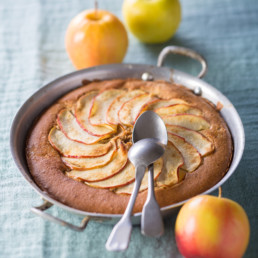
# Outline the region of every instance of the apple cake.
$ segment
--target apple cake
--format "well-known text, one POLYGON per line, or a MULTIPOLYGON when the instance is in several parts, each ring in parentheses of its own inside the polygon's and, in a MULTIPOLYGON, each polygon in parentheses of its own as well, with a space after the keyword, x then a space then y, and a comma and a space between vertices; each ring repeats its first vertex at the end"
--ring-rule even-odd
MULTIPOLYGON (((128 159, 127 154, 132 142, 132 132, 135 121, 141 113, 147 110, 152 110, 158 114, 166 124, 169 139, 164 156, 155 162, 154 167, 155 190, 157 200, 161 207, 167 206, 184 200, 201 193, 215 185, 226 173, 231 163, 233 145, 231 135, 227 126, 216 107, 204 98, 197 96, 190 90, 183 86, 163 81, 145 81, 134 79, 117 79, 113 80, 89 82, 62 97, 46 110, 35 122, 28 136, 26 148, 27 162, 32 176, 39 187, 55 199, 69 206, 83 211, 113 214, 119 214, 124 212, 134 185, 135 169, 128 159)), ((134 212, 140 212, 147 196, 148 180, 148 174, 146 170, 134 208, 134 212)))

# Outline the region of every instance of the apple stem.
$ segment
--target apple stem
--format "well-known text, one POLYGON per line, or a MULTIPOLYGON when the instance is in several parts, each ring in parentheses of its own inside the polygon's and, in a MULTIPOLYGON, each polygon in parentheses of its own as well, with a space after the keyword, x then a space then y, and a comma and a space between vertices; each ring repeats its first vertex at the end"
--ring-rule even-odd
POLYGON ((220 186, 218 190, 219 191, 218 196, 220 199, 222 196, 222 188, 220 186))
POLYGON ((96 19, 97 18, 98 6, 98 1, 96 0, 94 0, 95 14, 96 19))

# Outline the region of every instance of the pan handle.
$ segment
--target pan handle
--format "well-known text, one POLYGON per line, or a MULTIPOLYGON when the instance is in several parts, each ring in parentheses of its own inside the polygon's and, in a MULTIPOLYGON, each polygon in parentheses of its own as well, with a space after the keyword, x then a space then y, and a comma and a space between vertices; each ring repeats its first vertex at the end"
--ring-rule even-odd
POLYGON ((205 74, 207 71, 207 63, 205 59, 201 55, 194 51, 190 49, 182 47, 174 46, 167 46, 161 51, 158 57, 157 66, 160 67, 161 67, 167 55, 171 53, 174 54, 178 54, 186 56, 194 59, 200 62, 202 67, 201 71, 198 75, 197 77, 200 78, 202 78, 205 74))
POLYGON ((80 232, 84 231, 87 225, 90 218, 88 217, 87 216, 82 219, 80 226, 76 226, 70 223, 64 221, 49 214, 44 212, 46 210, 50 208, 53 204, 45 200, 44 199, 44 203, 41 205, 37 207, 32 207, 31 210, 33 213, 43 218, 55 223, 69 228, 70 229, 80 232))

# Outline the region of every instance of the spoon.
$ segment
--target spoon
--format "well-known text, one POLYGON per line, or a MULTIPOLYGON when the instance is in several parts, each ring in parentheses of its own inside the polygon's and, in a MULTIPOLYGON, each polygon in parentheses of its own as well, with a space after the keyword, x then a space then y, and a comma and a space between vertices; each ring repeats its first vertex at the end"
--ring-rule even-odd
MULTIPOLYGON (((160 209, 155 197, 154 187, 153 170, 153 164, 150 164, 148 168, 149 168, 148 182, 148 195, 142 211, 141 222, 141 231, 143 235, 157 237, 161 236, 164 232, 164 226, 160 209)), ((151 111, 146 111, 138 118, 135 124, 132 137, 133 143, 135 143, 145 138, 154 138, 158 141, 167 146, 167 132, 166 127, 163 121, 155 112, 151 111)))
POLYGON ((110 251, 122 251, 127 249, 131 235, 132 227, 131 217, 134 204, 141 184, 142 179, 145 173, 146 167, 154 162, 161 157, 164 153, 164 148, 162 144, 155 139, 150 139, 146 138, 141 140, 134 144, 130 149, 128 153, 128 157, 135 167, 136 168, 135 183, 132 194, 124 214, 120 220, 115 226, 112 231, 106 243, 106 249, 110 251))

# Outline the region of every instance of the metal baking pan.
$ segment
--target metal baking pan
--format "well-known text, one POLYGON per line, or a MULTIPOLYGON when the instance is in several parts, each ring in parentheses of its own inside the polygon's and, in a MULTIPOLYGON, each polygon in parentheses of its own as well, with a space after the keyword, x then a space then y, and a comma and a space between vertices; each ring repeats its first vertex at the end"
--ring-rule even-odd
MULTIPOLYGON (((227 173, 218 183, 208 190, 201 194, 206 194, 210 193, 227 181, 229 177, 233 174, 241 159, 244 149, 245 139, 243 126, 240 118, 232 103, 219 91, 201 79, 204 75, 207 69, 207 64, 204 58, 192 50, 180 47, 172 46, 168 46, 162 50, 158 58, 158 62, 157 66, 144 65, 138 64, 116 64, 99 66, 77 71, 61 77, 49 83, 34 94, 25 102, 16 115, 12 124, 10 140, 11 150, 14 160, 22 175, 38 194, 43 198, 44 202, 41 206, 32 208, 31 211, 44 218, 78 231, 84 230, 89 220, 96 220, 111 223, 116 223, 122 215, 116 214, 104 214, 87 212, 72 208, 61 203, 50 197, 47 192, 40 189, 34 181, 28 168, 25 156, 25 145, 28 132, 34 121, 41 113, 44 110, 52 104, 59 98, 68 92, 82 85, 82 80, 105 80, 119 78, 137 78, 145 80, 159 80, 172 81, 185 86, 192 90, 196 94, 200 95, 215 104, 222 103, 221 114, 224 118, 231 132, 234 145, 234 150, 232 162, 227 173), (183 72, 166 67, 162 67, 163 62, 169 53, 184 55, 197 60, 201 63, 202 69, 197 78, 183 72), (44 211, 53 205, 56 205, 68 211, 80 216, 84 217, 80 226, 76 226, 59 219, 44 211)), ((188 200, 161 208, 162 216, 172 215, 170 214, 177 212, 180 206, 188 200)), ((137 213, 133 215, 133 224, 139 224, 141 213, 137 213)))

